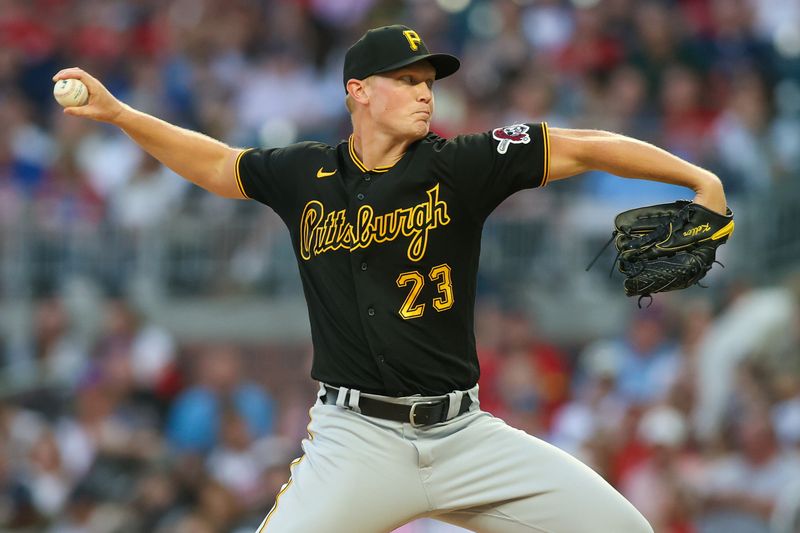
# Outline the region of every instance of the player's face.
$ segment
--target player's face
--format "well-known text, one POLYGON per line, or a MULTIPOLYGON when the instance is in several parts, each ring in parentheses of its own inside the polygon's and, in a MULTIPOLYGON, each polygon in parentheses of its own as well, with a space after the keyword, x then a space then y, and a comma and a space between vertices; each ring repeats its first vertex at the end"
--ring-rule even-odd
POLYGON ((429 132, 431 119, 434 108, 434 99, 432 88, 436 73, 434 68, 426 61, 420 61, 409 66, 372 77, 369 84, 370 104, 370 117, 388 132, 399 137, 416 139, 424 137, 429 132))

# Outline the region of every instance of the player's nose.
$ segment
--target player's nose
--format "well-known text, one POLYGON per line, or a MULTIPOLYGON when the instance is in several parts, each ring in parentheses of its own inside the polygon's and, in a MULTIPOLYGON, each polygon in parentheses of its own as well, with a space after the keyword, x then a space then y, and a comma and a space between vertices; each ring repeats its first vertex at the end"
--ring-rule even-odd
POLYGON ((429 103, 432 97, 432 88, 426 83, 422 82, 417 85, 417 92, 418 90, 417 97, 418 101, 429 103))

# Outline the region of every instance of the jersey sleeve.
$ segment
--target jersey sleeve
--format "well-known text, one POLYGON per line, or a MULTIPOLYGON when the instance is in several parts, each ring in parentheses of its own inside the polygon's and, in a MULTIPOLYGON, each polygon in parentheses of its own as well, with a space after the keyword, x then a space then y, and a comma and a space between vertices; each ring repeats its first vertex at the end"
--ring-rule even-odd
POLYGON ((543 186, 547 183, 550 163, 550 152, 548 128, 546 123, 527 123, 498 128, 488 132, 460 136, 451 140, 454 144, 455 170, 454 181, 458 186, 462 197, 478 216, 485 218, 504 200, 519 190, 543 186))
POLYGON ((297 189, 300 182, 297 178, 299 172, 302 172, 303 162, 309 155, 307 148, 302 143, 281 148, 253 148, 244 150, 239 154, 235 167, 235 178, 240 191, 246 198, 255 200, 272 208, 278 214, 283 217, 293 207, 298 195, 297 189))
POLYGON ((276 203, 280 203, 280 199, 285 193, 282 188, 276 167, 280 165, 280 149, 259 149, 251 148, 242 151, 238 156, 235 167, 235 178, 240 191, 246 198, 255 200, 273 207, 276 203))

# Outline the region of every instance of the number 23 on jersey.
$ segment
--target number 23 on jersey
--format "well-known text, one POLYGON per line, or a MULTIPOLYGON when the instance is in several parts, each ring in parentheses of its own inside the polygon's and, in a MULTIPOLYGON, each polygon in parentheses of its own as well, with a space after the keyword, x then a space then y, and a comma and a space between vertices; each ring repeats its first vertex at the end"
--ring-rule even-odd
MULTIPOLYGON (((402 318, 407 320, 423 316, 426 306, 425 302, 417 303, 416 301, 425 283, 425 277, 418 271, 412 271, 399 274, 396 283, 399 288, 410 286, 410 290, 399 311, 402 318)), ((450 266, 445 263, 432 268, 428 274, 428 280, 437 283, 438 296, 433 298, 432 306, 439 312, 452 308, 454 302, 450 266)))

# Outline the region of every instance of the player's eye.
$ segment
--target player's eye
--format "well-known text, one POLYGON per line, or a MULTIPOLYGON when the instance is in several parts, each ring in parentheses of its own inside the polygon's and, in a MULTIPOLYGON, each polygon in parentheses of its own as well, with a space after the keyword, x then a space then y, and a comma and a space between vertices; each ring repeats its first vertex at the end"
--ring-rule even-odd
POLYGON ((404 83, 413 84, 413 80, 412 76, 408 75, 404 76, 402 76, 398 79, 404 83))

